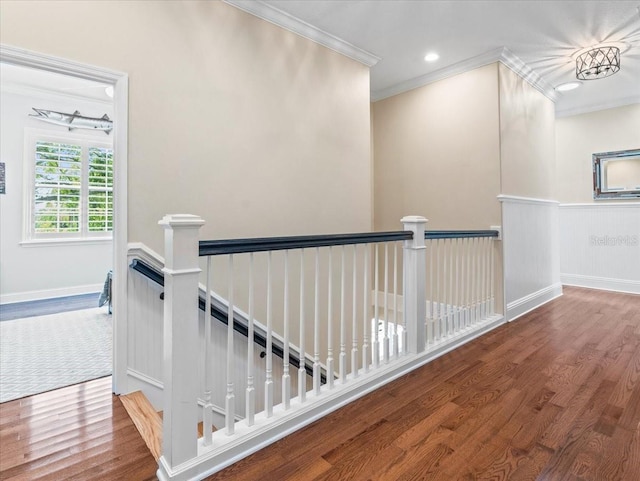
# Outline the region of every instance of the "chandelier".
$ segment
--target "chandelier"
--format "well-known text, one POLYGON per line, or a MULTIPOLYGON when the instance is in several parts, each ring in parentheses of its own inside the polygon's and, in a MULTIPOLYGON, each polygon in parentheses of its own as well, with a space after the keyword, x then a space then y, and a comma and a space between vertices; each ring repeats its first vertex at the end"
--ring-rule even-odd
POLYGON ((589 50, 578 56, 576 60, 576 77, 580 80, 589 80, 603 78, 613 75, 620 70, 620 52, 619 48, 611 46, 604 46, 589 50))

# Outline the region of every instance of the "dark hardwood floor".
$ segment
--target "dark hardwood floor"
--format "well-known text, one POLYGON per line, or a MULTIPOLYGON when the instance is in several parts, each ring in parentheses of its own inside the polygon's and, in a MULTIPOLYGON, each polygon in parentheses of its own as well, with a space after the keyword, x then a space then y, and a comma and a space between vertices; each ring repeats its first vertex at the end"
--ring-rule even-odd
POLYGON ((210 480, 496 480, 593 480, 640 481, 640 296, 565 287, 565 296, 456 350, 212 476, 210 480))
MULTIPOLYGON (((210 480, 596 480, 640 481, 640 296, 565 287, 565 296, 448 354, 212 476, 210 480)), ((140 480, 155 479, 156 464, 118 400, 110 394, 108 380, 101 380, 0 405, 0 479, 107 479, 140 480)))

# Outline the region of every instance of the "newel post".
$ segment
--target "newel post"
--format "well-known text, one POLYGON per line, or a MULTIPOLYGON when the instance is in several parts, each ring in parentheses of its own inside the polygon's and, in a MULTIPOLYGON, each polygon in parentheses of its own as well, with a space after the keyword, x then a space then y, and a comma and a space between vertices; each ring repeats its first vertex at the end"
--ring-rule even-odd
POLYGON ((199 216, 180 214, 178 215, 167 215, 158 223, 164 228, 165 250, 165 265, 163 272, 165 277, 164 318, 164 359, 163 370, 164 398, 162 456, 161 461, 171 468, 197 456, 198 390, 198 377, 193 373, 197 364, 198 328, 198 285, 200 269, 198 263, 199 243, 199 229, 205 223, 199 216))
POLYGON ((420 216, 408 216, 401 219, 404 226, 404 231, 413 231, 413 238, 404 242, 404 248, 403 257, 404 261, 403 268, 404 312, 406 327, 404 342, 408 353, 416 354, 424 351, 425 345, 426 299, 426 251, 424 235, 427 219, 420 216))

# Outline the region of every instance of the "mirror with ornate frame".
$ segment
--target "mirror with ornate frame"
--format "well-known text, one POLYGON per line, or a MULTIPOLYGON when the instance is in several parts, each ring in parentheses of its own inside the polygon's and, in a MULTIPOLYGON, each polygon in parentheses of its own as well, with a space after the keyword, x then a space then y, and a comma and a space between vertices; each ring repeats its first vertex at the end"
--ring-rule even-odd
POLYGON ((640 149, 633 149, 621 151, 597 153, 592 154, 593 168, 594 196, 594 200, 629 198, 635 198, 640 197, 640 149))

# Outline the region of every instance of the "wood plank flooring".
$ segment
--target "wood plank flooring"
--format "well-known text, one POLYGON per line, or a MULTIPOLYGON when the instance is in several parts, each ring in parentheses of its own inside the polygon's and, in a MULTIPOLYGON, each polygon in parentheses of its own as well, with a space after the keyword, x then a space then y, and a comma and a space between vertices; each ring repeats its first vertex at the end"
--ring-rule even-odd
MULTIPOLYGON (((640 296, 566 287, 565 296, 448 354, 208 478, 212 480, 512 480, 593 480, 640 481, 640 296)), ((155 480, 156 463, 117 398, 111 395, 108 378, 0 405, 0 480, 37 479, 155 480)))
POLYGON ((1 404, 0 409, 0 480, 106 480, 149 480, 156 479, 157 464, 122 405, 120 399, 111 393, 111 376, 100 379, 1 404))
POLYGON ((640 296, 566 287, 563 297, 448 354, 212 476, 208 480, 259 480, 519 480, 591 480, 640 481, 640 296))

